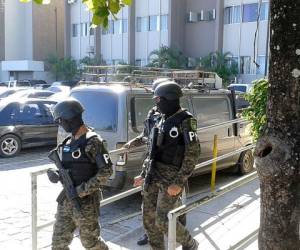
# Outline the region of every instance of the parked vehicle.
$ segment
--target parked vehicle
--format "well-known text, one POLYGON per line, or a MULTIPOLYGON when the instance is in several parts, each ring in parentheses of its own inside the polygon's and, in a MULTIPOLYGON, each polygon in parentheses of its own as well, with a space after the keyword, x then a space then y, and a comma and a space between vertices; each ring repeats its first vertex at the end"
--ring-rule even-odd
POLYGON ((51 86, 46 89, 48 90, 56 93, 61 92, 70 92, 70 87, 68 86, 59 85, 57 86, 51 86))
POLYGON ((39 85, 48 85, 46 84, 48 83, 43 80, 35 80, 31 79, 29 80, 13 80, 5 82, 6 86, 10 88, 21 87, 31 87, 31 88, 35 87, 39 85))
MULTIPOLYGON (((135 137, 141 133, 143 129, 143 123, 146 117, 148 111, 154 104, 151 91, 147 90, 143 87, 119 85, 113 84, 101 84, 97 85, 77 87, 72 90, 70 96, 80 101, 85 109, 83 116, 88 125, 94 128, 106 140, 109 150, 120 148, 129 140, 135 137)), ((182 106, 190 111, 197 118, 198 124, 198 128, 204 127, 231 120, 236 118, 236 108, 233 101, 235 98, 234 93, 227 90, 214 90, 206 91, 194 89, 184 89, 184 96, 181 101, 182 106)), ((218 155, 223 155, 243 146, 249 145, 252 142, 246 125, 239 124, 211 130, 204 132, 199 132, 199 136, 202 150, 201 157, 201 162, 205 161, 212 158, 212 144, 214 135, 218 135, 218 155)), ((128 153, 123 154, 118 158, 113 159, 114 163, 114 172, 110 185, 114 187, 121 188, 127 183, 131 182, 133 177, 140 172, 142 164, 146 151, 146 146, 141 146, 133 149, 128 153)), ((225 160, 218 162, 218 169, 228 168, 233 165, 237 164, 240 172, 245 174, 253 170, 253 160, 252 151, 250 150, 238 155, 234 156, 225 160)), ((197 171, 195 175, 205 173, 210 171, 210 165, 205 168, 197 171)), ((59 129, 58 140, 61 141, 65 134, 59 129)))
POLYGON ((4 99, 4 98, 8 97, 13 94, 24 89, 20 88, 22 89, 17 88, 13 88, 1 87, 0 92, 0 100, 4 99))
POLYGON ((57 129, 57 125, 54 123, 51 110, 56 103, 50 101, 38 99, 23 99, 19 101, 14 100, 10 101, 4 101, 0 102, 0 156, 5 157, 12 157, 18 154, 22 148, 49 145, 56 145, 57 129))
POLYGON ((229 90, 233 90, 246 93, 250 91, 253 85, 251 84, 242 84, 237 83, 233 84, 230 84, 228 87, 229 90))
POLYGON ((7 97, 7 98, 11 99, 15 99, 16 100, 20 98, 47 98, 55 94, 54 92, 46 90, 32 89, 25 89, 18 91, 14 93, 7 97))
POLYGON ((57 86, 67 86, 71 87, 71 88, 76 86, 78 82, 79 81, 73 80, 69 80, 71 81, 56 81, 51 84, 52 87, 57 86))

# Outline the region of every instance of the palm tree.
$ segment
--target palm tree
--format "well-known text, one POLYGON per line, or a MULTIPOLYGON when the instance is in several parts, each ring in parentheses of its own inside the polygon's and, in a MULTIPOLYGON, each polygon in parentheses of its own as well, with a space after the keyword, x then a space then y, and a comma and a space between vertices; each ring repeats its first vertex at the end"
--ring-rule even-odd
POLYGON ((170 48, 166 46, 161 46, 159 49, 155 50, 150 53, 151 62, 148 66, 152 67, 165 68, 186 68, 187 63, 187 59, 183 54, 182 52, 177 49, 170 48))
POLYGON ((225 84, 227 83, 228 84, 230 80, 238 74, 238 64, 232 58, 232 54, 229 52, 222 53, 222 52, 217 51, 215 52, 211 52, 208 56, 204 57, 200 60, 199 67, 205 70, 215 72, 222 78, 225 84))

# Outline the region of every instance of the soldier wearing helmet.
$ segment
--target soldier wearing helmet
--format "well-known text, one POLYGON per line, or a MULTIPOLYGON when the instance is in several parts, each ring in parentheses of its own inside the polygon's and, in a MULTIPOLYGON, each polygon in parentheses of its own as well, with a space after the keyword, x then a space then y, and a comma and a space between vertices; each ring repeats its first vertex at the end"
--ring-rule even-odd
MULTIPOLYGON (((147 116, 146 120, 144 122, 144 129, 142 134, 128 142, 125 146, 126 148, 130 148, 140 146, 145 144, 146 142, 148 145, 148 152, 149 150, 149 138, 151 130, 156 122, 159 118, 161 115, 156 105, 150 109, 147 116)), ((152 84, 152 91, 154 92, 157 87, 161 84, 171 80, 168 78, 159 78, 155 80, 154 80, 152 84)), ((141 174, 140 175, 144 178, 146 174, 146 169, 148 168, 149 158, 149 153, 147 152, 143 165, 141 174)), ((148 238, 147 234, 144 234, 138 239, 137 244, 140 245, 144 245, 148 243, 148 238)), ((186 222, 186 216, 184 215, 179 217, 179 219, 184 225, 186 222)))
MULTIPOLYGON (((194 117, 187 111, 181 108, 180 103, 180 99, 183 95, 180 86, 173 81, 167 81, 160 84, 154 91, 154 98, 158 109, 161 115, 152 128, 150 137, 149 164, 145 174, 145 179, 143 175, 135 177, 135 187, 143 183, 143 218, 144 226, 149 237, 149 241, 152 249, 159 250, 164 250, 164 234, 167 234, 168 228, 168 220, 167 216, 168 212, 176 207, 183 190, 185 184, 192 173, 200 155, 200 146, 196 131, 197 127, 197 123, 194 117)), ((177 241, 182 244, 182 250, 196 250, 198 247, 198 242, 194 240, 183 224, 179 220, 177 223, 177 241)))
MULTIPOLYGON (((78 226, 81 241, 83 246, 87 249, 100 250, 107 250, 108 248, 104 241, 100 237, 100 228, 98 223, 99 209, 99 190, 101 186, 105 185, 109 177, 112 173, 112 164, 107 151, 100 136, 85 125, 82 119, 82 114, 84 110, 81 104, 76 99, 68 99, 57 104, 54 108, 54 118, 57 123, 63 127, 65 131, 73 134, 66 138, 56 149, 61 155, 61 163, 64 169, 68 169, 74 186, 76 187, 77 195, 80 199, 81 209, 81 213, 79 213, 65 195, 64 190, 61 192, 57 199, 58 204, 52 239, 52 250, 67 249, 73 238, 74 231, 78 226)), ((47 172, 50 181, 56 183, 60 180, 59 171, 50 168, 47 172)))

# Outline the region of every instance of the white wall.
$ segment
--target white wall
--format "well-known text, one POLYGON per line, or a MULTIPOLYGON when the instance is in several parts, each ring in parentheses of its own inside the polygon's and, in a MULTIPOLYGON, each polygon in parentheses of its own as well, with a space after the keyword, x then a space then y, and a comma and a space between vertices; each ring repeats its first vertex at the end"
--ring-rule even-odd
POLYGON ((28 3, 26 4, 22 3, 18 0, 10 0, 5 2, 5 60, 33 60, 33 52, 32 19, 32 3, 28 3))
MULTIPOLYGON (((147 63, 149 63, 148 59, 149 55, 152 51, 157 49, 162 46, 169 46, 169 37, 168 30, 160 31, 159 29, 158 31, 138 32, 135 33, 135 58, 137 59, 146 60, 147 63)), ((135 17, 135 22, 137 17, 146 17, 152 15, 167 15, 169 12, 169 0, 136 0, 135 17)), ((168 28, 170 28, 170 23, 168 23, 168 28)))
MULTIPOLYGON (((258 29, 254 53, 254 40, 257 23, 255 22, 236 23, 234 24, 224 24, 223 43, 223 51, 225 52, 230 51, 233 55, 238 57, 243 56, 250 56, 252 62, 255 57, 260 56, 264 56, 268 53, 266 52, 267 34, 267 29, 268 21, 264 20, 259 22, 259 29, 258 29)), ((256 79, 264 76, 256 74, 256 68, 253 63, 251 66, 251 73, 246 75, 241 75, 240 78, 243 82, 249 83, 256 79)), ((225 0, 224 6, 234 6, 244 4, 254 3, 258 3, 258 0, 225 0)), ((241 7, 241 16, 243 11, 241 7)), ((268 2, 264 0, 263 2, 268 2)))
POLYGON ((81 23, 90 23, 92 19, 92 15, 91 14, 88 10, 85 4, 82 4, 82 1, 77 1, 76 3, 72 4, 71 3, 70 10, 71 22, 70 27, 71 33, 70 31, 71 47, 71 55, 74 59, 79 60, 89 55, 88 51, 90 46, 94 46, 95 42, 95 40, 94 36, 90 36, 88 31, 88 36, 81 35, 81 23), (72 24, 79 24, 78 29, 78 36, 73 38, 72 34, 72 24))
MULTIPOLYGON (((129 50, 129 43, 128 45, 129 36, 128 32, 129 28, 128 11, 128 7, 125 7, 118 13, 117 18, 120 20, 127 19, 127 33, 115 34, 108 34, 102 35, 101 33, 101 56, 102 54, 104 60, 110 62, 114 60, 119 60, 124 62, 128 62, 129 58, 128 52, 129 50)), ((110 20, 112 20, 112 17, 110 17, 110 20)))

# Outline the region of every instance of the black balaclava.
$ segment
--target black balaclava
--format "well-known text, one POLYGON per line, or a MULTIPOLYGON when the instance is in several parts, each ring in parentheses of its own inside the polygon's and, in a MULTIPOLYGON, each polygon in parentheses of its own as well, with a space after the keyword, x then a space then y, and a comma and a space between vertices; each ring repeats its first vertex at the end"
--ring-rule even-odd
POLYGON ((77 133, 78 129, 84 124, 81 115, 79 115, 72 118, 67 120, 68 119, 61 119, 61 124, 60 124, 66 132, 71 133, 72 133, 73 136, 77 133))
POLYGON ((172 115, 177 112, 180 108, 180 103, 179 99, 172 100, 168 100, 162 97, 161 96, 159 103, 158 101, 157 106, 160 112, 168 117, 172 115))

